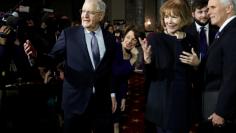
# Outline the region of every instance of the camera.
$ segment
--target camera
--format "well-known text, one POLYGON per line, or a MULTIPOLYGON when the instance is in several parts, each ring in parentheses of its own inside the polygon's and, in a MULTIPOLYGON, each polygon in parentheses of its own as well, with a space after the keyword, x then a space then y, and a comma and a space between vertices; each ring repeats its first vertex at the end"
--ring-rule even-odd
POLYGON ((0 21, 0 45, 6 45, 9 40, 9 38, 11 38, 14 32, 15 33, 16 33, 18 25, 18 14, 17 14, 13 12, 12 14, 7 13, 5 14, 4 15, 0 21))
POLYGON ((18 22, 18 14, 16 14, 16 12, 11 13, 13 14, 5 14, 5 16, 1 19, 0 24, 0 37, 5 38, 12 32, 15 32, 17 28, 18 22))

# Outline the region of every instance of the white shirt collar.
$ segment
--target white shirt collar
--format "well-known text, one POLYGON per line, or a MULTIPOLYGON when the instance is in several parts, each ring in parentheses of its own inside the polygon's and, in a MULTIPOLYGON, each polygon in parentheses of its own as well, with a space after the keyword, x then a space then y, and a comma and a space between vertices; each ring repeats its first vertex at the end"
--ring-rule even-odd
MULTIPOLYGON (((196 27, 198 32, 200 32, 201 29, 199 29, 203 26, 201 26, 197 23, 195 22, 196 27)), ((209 23, 204 26, 205 28, 203 29, 208 30, 209 28, 209 23)))
MULTIPOLYGON (((98 28, 94 31, 95 33, 96 34, 100 32, 101 32, 101 27, 99 25, 98 28)), ((86 33, 90 34, 91 32, 92 31, 88 31, 85 27, 85 33, 86 33)))
POLYGON ((231 17, 226 20, 220 28, 219 31, 220 33, 226 25, 232 20, 235 18, 236 18, 236 15, 235 15, 231 17))

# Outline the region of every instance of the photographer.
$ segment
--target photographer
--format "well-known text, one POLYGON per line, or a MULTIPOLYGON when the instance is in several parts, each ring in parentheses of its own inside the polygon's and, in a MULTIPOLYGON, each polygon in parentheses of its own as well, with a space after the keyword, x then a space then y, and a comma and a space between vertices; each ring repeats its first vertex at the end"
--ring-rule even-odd
POLYGON ((8 79, 9 78, 10 66, 12 69, 10 70, 15 71, 16 71, 15 67, 11 67, 11 50, 10 50, 14 42, 15 35, 12 27, 6 22, 6 18, 5 17, 1 20, 0 29, 0 66, 1 78, 3 78, 3 76, 8 79))
POLYGON ((23 24, 24 20, 24 18, 23 17, 19 17, 19 14, 15 12, 11 13, 13 14, 8 14, 7 12, 1 20, 0 29, 0 72, 5 74, 5 83, 3 84, 10 84, 16 82, 18 78, 22 79, 26 81, 34 79, 40 76, 35 76, 37 72, 38 73, 36 69, 30 67, 30 65, 28 61, 27 56, 25 56, 24 51, 22 45, 25 40, 26 36, 26 31, 23 24))

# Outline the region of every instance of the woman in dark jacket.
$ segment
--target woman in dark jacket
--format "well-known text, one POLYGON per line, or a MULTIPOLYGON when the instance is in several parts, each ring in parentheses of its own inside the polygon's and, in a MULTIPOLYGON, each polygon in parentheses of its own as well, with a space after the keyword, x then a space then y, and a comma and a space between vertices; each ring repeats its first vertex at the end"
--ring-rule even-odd
POLYGON ((197 66, 200 62, 196 53, 195 52, 195 48, 196 44, 193 38, 189 35, 182 31, 183 27, 187 25, 191 22, 191 15, 189 10, 189 6, 184 2, 169 0, 164 3, 161 7, 160 11, 161 17, 161 22, 163 27, 165 31, 160 33, 150 33, 147 38, 143 40, 139 39, 142 46, 144 52, 145 72, 146 78, 150 81, 150 85, 149 90, 146 107, 145 117, 148 121, 152 122, 156 125, 158 133, 188 133, 191 125, 191 114, 190 116, 191 108, 191 71, 193 71, 195 66, 197 66))
POLYGON ((121 43, 117 43, 116 47, 119 51, 121 51, 116 53, 116 59, 113 65, 113 86, 117 91, 116 90, 117 109, 115 113, 113 115, 114 129, 114 133, 119 133, 119 124, 121 115, 121 111, 125 111, 126 95, 128 91, 128 80, 134 69, 134 65, 137 60, 138 56, 138 51, 136 47, 136 46, 138 42, 138 33, 135 26, 131 25, 126 28, 124 35, 123 41, 121 43))

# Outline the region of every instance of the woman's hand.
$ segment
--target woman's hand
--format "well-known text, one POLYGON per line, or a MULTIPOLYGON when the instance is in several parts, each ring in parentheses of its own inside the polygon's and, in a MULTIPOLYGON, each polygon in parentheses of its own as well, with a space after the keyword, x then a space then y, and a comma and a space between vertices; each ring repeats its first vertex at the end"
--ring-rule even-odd
POLYGON ((181 62, 192 66, 198 66, 199 65, 201 61, 198 57, 193 48, 191 49, 191 53, 190 53, 183 51, 181 55, 180 54, 180 58, 179 58, 181 62))
POLYGON ((124 97, 121 101, 121 106, 120 107, 121 111, 124 111, 125 109, 125 104, 126 106, 125 102, 126 104, 126 99, 124 97))
POLYGON ((134 64, 137 60, 138 56, 138 52, 139 53, 136 47, 132 48, 130 52, 131 54, 131 56, 130 61, 131 65, 135 65, 134 64))
POLYGON ((141 45, 143 52, 144 60, 145 64, 150 64, 151 62, 151 46, 147 44, 149 43, 147 41, 145 37, 143 40, 140 38, 139 37, 139 41, 141 45))

